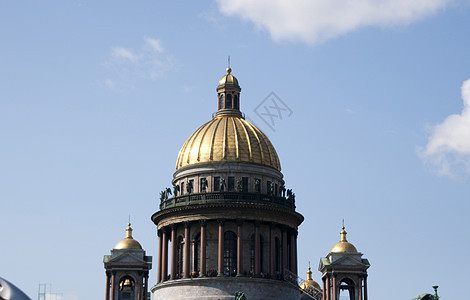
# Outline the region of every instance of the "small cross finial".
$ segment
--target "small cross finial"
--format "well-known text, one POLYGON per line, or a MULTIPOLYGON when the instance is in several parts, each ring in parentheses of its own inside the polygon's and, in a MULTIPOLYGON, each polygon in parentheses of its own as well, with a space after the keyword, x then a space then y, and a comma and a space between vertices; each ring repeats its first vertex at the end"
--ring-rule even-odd
POLYGON ((344 230, 345 229, 344 222, 344 217, 342 220, 342 229, 344 230))
POLYGON ((228 57, 228 68, 230 68, 230 54, 228 57))
POLYGON ((129 213, 128 220, 128 224, 130 227, 131 221, 131 217, 129 213))

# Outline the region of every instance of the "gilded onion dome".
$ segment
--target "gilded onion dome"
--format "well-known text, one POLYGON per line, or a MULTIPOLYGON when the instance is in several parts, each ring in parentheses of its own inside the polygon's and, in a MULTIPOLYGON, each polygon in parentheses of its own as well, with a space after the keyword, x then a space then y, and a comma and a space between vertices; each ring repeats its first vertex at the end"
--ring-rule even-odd
POLYGON ((126 237, 123 239, 118 243, 116 245, 114 248, 115 249, 142 249, 142 247, 139 242, 132 237, 132 228, 129 226, 132 224, 128 223, 128 227, 126 229, 126 237))
POLYGON ((232 69, 228 68, 227 74, 222 77, 217 88, 218 96, 218 110, 212 120, 206 123, 194 132, 184 144, 179 153, 176 165, 176 170, 192 165, 200 163, 223 162, 244 162, 260 164, 275 168, 280 171, 281 167, 279 159, 275 149, 267 137, 262 131, 252 124, 244 119, 239 109, 239 100, 240 88, 238 84, 238 80, 230 73, 232 69))
POLYGON ((346 233, 345 228, 343 225, 342 230, 340 233, 341 237, 340 242, 339 242, 333 246, 333 247, 330 251, 330 253, 336 253, 349 252, 356 253, 358 252, 354 245, 348 242, 346 238, 347 231, 346 233))
POLYGON ((308 267, 307 276, 307 280, 303 281, 300 285, 300 288, 303 290, 307 290, 311 287, 313 287, 319 290, 321 290, 321 288, 319 284, 315 281, 312 278, 312 272, 310 267, 308 267))

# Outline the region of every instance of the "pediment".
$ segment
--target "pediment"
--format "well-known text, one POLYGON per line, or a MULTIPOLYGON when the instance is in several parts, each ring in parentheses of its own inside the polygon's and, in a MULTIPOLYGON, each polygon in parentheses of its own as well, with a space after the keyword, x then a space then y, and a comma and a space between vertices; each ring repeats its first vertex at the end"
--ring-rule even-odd
POLYGON ((344 256, 340 258, 331 263, 332 266, 362 266, 360 267, 366 266, 361 262, 363 261, 358 261, 358 260, 352 257, 348 256, 344 256))
POLYGON ((108 264, 146 264, 146 262, 140 258, 136 256, 129 253, 125 253, 113 258, 108 261, 108 264))

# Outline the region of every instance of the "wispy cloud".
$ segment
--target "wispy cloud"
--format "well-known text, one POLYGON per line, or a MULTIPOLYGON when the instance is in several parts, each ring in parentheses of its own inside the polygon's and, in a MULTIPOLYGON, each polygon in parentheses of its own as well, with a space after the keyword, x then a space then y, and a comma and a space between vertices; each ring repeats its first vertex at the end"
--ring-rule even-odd
POLYGON ((253 23, 258 29, 267 30, 275 41, 298 41, 310 44, 316 44, 347 33, 361 27, 370 26, 390 26, 407 24, 425 17, 444 7, 450 0, 359 0, 355 1, 333 0, 260 0, 256 1, 248 0, 217 0, 221 12, 228 16, 235 16, 253 23))
POLYGON ((461 174, 470 174, 470 78, 462 84, 461 90, 464 106, 461 114, 453 114, 449 116, 441 123, 430 128, 430 134, 427 146, 418 148, 418 153, 425 163, 434 169, 439 174, 453 176, 461 174))
POLYGON ((155 38, 145 36, 141 45, 137 49, 121 46, 112 47, 109 58, 103 65, 112 72, 104 81, 104 85, 110 89, 119 90, 134 88, 137 80, 156 80, 169 72, 177 70, 179 65, 176 59, 170 54, 166 53, 161 41, 155 38))
POLYGON ((158 53, 160 53, 164 52, 164 49, 162 45, 161 44, 160 40, 149 37, 145 37, 145 41, 147 44, 147 45, 151 46, 152 49, 158 53))
POLYGON ((133 62, 137 61, 136 60, 136 56, 128 49, 121 47, 114 47, 113 46, 111 55, 115 58, 120 59, 127 59, 133 62))

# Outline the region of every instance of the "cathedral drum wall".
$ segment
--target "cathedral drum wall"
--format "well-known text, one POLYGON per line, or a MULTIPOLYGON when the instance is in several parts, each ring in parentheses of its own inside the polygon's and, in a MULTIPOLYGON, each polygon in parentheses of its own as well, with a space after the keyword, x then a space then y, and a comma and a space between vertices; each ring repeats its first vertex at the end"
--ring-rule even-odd
POLYGON ((209 278, 184 279, 160 283, 152 288, 154 299, 163 300, 234 300, 236 292, 243 292, 248 300, 300 300, 300 292, 285 282, 277 280, 249 278, 228 277, 224 278, 209 278))

